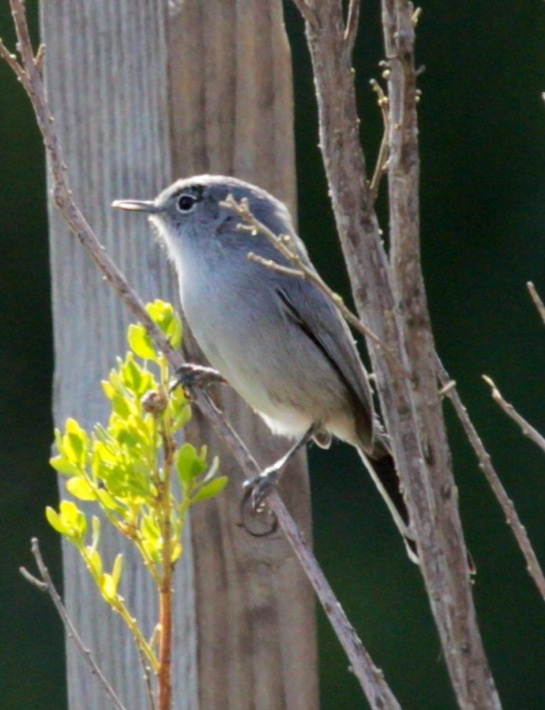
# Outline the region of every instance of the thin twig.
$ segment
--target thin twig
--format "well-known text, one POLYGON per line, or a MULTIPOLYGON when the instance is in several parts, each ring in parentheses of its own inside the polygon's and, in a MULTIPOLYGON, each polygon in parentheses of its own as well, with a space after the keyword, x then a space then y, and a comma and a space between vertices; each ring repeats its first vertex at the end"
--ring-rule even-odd
POLYGON ((389 118, 388 99, 379 83, 373 78, 370 83, 378 98, 378 105, 381 110, 383 122, 383 134, 373 176, 370 185, 370 191, 373 205, 377 200, 381 180, 386 171, 388 166, 389 146, 389 118))
MULTIPOLYGON (((12 65, 13 60, 7 61, 18 76, 32 103, 48 155, 53 180, 55 204, 71 230, 91 256, 109 284, 114 288, 131 313, 144 325, 158 349, 164 353, 172 368, 176 371, 183 363, 182 354, 174 349, 146 312, 143 302, 137 296, 122 273, 107 254, 76 204, 68 185, 66 165, 45 94, 41 73, 33 57, 27 30, 20 31, 21 25, 26 25, 23 0, 10 0, 16 21, 19 43, 23 45, 23 66, 17 64, 17 69, 12 65)), ((400 707, 382 674, 374 665, 369 655, 354 631, 313 554, 275 490, 266 501, 277 518, 287 538, 304 569, 349 659, 352 668, 373 708, 396 710, 400 707)), ((261 471, 231 426, 203 391, 196 389, 192 392, 196 404, 234 454, 246 478, 250 479, 261 471)), ((306 8, 307 20, 316 26, 314 13, 303 0, 299 0, 299 6, 306 8)), ((40 56, 40 66, 44 60, 40 56)))
POLYGON ((247 256, 249 260, 259 264, 265 267, 286 275, 292 276, 303 279, 307 278, 302 270, 284 266, 273 260, 265 258, 253 252, 248 252, 247 256))
POLYGON ((42 591, 47 592, 54 604, 66 630, 68 637, 72 639, 83 660, 90 667, 92 674, 96 676, 99 682, 117 710, 127 710, 104 675, 94 659, 90 651, 85 646, 70 618, 62 601, 52 581, 47 568, 43 560, 39 546, 38 538, 32 538, 31 543, 31 551, 35 559, 41 579, 35 577, 23 567, 19 569, 25 579, 42 591))
POLYGON ((423 10, 420 6, 414 10, 414 11, 411 17, 412 24, 414 28, 416 28, 422 14, 423 10))
POLYGON ((483 379, 491 388, 493 399, 500 407, 520 428, 523 434, 529 438, 540 448, 545 452, 545 438, 525 419, 518 413, 512 404, 506 401, 492 379, 484 374, 483 379))
POLYGON ((538 294, 533 283, 528 281, 527 285, 530 295, 545 325, 545 305, 538 294))
POLYGON ((140 660, 144 675, 144 680, 150 708, 150 710, 157 710, 157 706, 155 700, 152 684, 151 669, 147 659, 141 648, 138 645, 138 652, 140 656, 140 660))
POLYGON ((479 462, 481 468, 500 506, 513 533, 526 562, 528 572, 534 581, 543 599, 545 599, 545 577, 531 543, 526 530, 519 518, 513 503, 509 497, 492 463, 491 458, 486 449, 473 424, 456 388, 452 386, 452 382, 441 361, 437 359, 438 380, 443 384, 443 390, 451 402, 479 462))
POLYGON ((221 205, 233 211, 243 219, 242 229, 265 236, 281 255, 293 264, 294 268, 287 267, 270 259, 264 258, 252 252, 248 252, 248 258, 266 267, 294 277, 306 279, 317 287, 335 306, 349 325, 355 330, 368 338, 384 351, 385 355, 390 359, 400 375, 408 376, 392 353, 378 337, 356 316, 346 306, 341 296, 330 288, 313 268, 304 263, 297 251, 290 235, 277 235, 255 217, 249 208, 247 200, 243 198, 238 204, 232 195, 228 195, 221 205))
POLYGON ((306 0, 294 0, 294 3, 299 10, 304 19, 313 29, 318 30, 319 26, 318 18, 315 11, 309 4, 306 0))
POLYGON ((450 390, 456 388, 457 384, 455 380, 451 380, 442 386, 438 393, 441 397, 443 397, 448 394, 450 390))
POLYGON ((183 363, 181 354, 172 348, 160 329, 149 316, 142 301, 138 297, 122 273, 108 255, 87 222, 73 198, 67 176, 67 167, 55 128, 55 122, 50 110, 46 95, 41 69, 44 50, 39 48, 36 58, 33 56, 23 0, 10 0, 18 40, 17 44, 22 60, 22 64, 6 49, 4 44, 0 44, 0 57, 4 59, 16 74, 31 102, 50 161, 50 166, 53 179, 53 196, 57 207, 73 233, 88 252, 106 279, 113 287, 130 311, 144 325, 158 347, 169 359, 175 369, 183 363))
POLYGON ((3 41, 0 37, 0 56, 8 65, 16 75, 21 82, 24 76, 24 71, 18 61, 16 55, 10 53, 3 42, 3 41))
POLYGON ((344 40, 346 45, 347 51, 351 54, 353 50, 357 35, 359 20, 361 0, 350 0, 347 17, 346 25, 344 35, 344 40))

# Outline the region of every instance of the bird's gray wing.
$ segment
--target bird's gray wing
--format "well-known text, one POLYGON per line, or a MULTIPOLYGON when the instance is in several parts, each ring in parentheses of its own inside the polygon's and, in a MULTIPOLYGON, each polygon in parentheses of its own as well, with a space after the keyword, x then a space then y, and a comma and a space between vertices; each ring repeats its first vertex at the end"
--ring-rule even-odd
POLYGON ((354 411, 361 442, 369 451, 373 445, 374 422, 372 398, 368 378, 347 325, 334 305, 317 287, 307 281, 294 277, 288 286, 277 283, 275 290, 281 306, 288 317, 300 327, 302 332, 308 337, 323 354, 336 372, 350 394, 354 402, 354 411))

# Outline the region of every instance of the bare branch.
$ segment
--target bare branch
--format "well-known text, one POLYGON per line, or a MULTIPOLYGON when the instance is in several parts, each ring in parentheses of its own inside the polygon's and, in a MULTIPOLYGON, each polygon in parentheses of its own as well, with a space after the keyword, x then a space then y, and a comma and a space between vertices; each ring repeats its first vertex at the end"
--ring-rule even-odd
POLYGON ((148 698, 149 706, 150 710, 157 710, 154 693, 152 685, 152 672, 147 659, 145 655, 140 647, 138 647, 138 651, 141 665, 143 669, 145 686, 148 698))
MULTIPOLYGON (((305 571, 351 663, 351 669, 358 680, 367 697, 372 708, 382 708, 390 710, 398 710, 400 706, 386 682, 382 673, 373 663, 371 658, 352 626, 304 538, 279 495, 274 488, 267 499, 267 504, 277 518, 281 528, 305 571)), ((231 451, 238 464, 248 477, 259 472, 259 467, 238 436, 230 427, 222 413, 217 409, 207 394, 201 390, 196 390, 194 394, 201 410, 231 451)))
MULTIPOLYGON (((269 240, 282 256, 293 263, 294 268, 286 267, 269 259, 265 259, 251 252, 248 254, 248 258, 267 267, 289 275, 305 279, 309 281, 319 288, 338 309, 347 322, 352 328, 371 340, 389 356, 394 357, 384 344, 365 324, 346 307, 341 296, 332 290, 323 280, 317 272, 302 261, 289 235, 277 235, 255 217, 250 210, 247 201, 243 199, 239 204, 232 195, 228 195, 227 199, 220 204, 225 207, 232 210, 243 218, 248 231, 261 234, 269 240)), ((408 374, 403 372, 400 363, 395 362, 399 374, 408 374)))
POLYGON ((446 396, 450 391, 451 390, 456 388, 457 384, 455 380, 451 380, 444 384, 439 391, 439 395, 442 397, 446 396))
POLYGON ((118 697, 92 656, 91 652, 87 649, 73 624, 53 583, 42 557, 37 538, 32 538, 31 543, 31 550, 36 562, 41 578, 39 580, 24 568, 19 569, 24 578, 42 591, 47 592, 54 604, 66 630, 68 637, 72 639, 78 651, 85 662, 90 668, 92 674, 96 676, 99 682, 117 710, 127 710, 118 697))
POLYGON ((45 58, 46 50, 45 44, 40 44, 37 51, 34 62, 39 72, 41 77, 43 78, 43 70, 45 62, 45 58))
POLYGON ((253 252, 248 252, 247 256, 249 260, 259 264, 265 267, 283 274, 303 279, 306 278, 305 273, 301 270, 284 266, 271 259, 267 259, 253 252))
POLYGON ((530 295, 545 325, 545 305, 539 296, 535 287, 532 282, 528 282, 527 285, 530 295))
POLYGON ((416 433, 424 465, 407 483, 408 496, 415 509, 415 524, 418 539, 422 546, 422 567, 452 684, 459 706, 498 709, 501 705, 480 635, 468 569, 469 556, 465 544, 441 401, 438 391, 434 343, 421 264, 419 198, 420 164, 418 138, 418 100, 417 75, 414 59, 415 37, 415 20, 412 3, 405 0, 382 0, 382 19, 386 60, 388 64, 387 80, 389 103, 389 142, 390 150, 388 168, 391 279, 394 301, 400 305, 400 323, 402 346, 411 369, 413 386, 410 397, 415 414, 416 433), (436 598, 437 593, 450 596, 450 605, 436 598))
POLYGON ((353 50, 357 35, 360 14, 361 0, 350 0, 344 36, 344 40, 346 44, 347 51, 351 54, 353 50))
POLYGON ((523 434, 529 438, 540 448, 545 452, 545 438, 525 419, 517 412, 513 405, 506 401, 492 379, 484 374, 483 379, 491 388, 493 399, 500 407, 520 428, 523 434))
POLYGON ((0 57, 5 61, 15 74, 19 81, 23 81, 25 77, 24 76, 24 70, 17 60, 16 55, 10 53, 4 44, 2 39, 0 37, 0 57))
POLYGON ((414 67, 414 24, 412 3, 402 0, 382 0, 382 19, 388 65, 389 127, 390 158, 389 162, 390 244, 395 244, 390 261, 385 253, 361 145, 354 76, 346 56, 342 2, 317 1, 315 5, 321 30, 317 32, 307 25, 306 31, 314 72, 320 123, 320 143, 338 231, 345 256, 358 314, 386 347, 386 352, 367 339, 382 411, 418 541, 422 572, 455 694, 461 707, 498 708, 500 703, 480 636, 469 576, 467 552, 465 548, 435 372, 435 354, 420 264, 418 230, 418 144, 416 71, 414 67), (390 349, 412 376, 398 377, 385 353, 390 349))
MULTIPOLYGON (((22 74, 17 72, 10 54, 8 63, 19 77, 32 103, 50 161, 54 187, 55 204, 71 230, 91 256, 109 284, 113 287, 132 314, 144 325, 155 344, 165 355, 174 371, 183 364, 181 353, 173 349, 161 331, 149 317, 142 302, 132 289, 124 276, 107 254, 76 204, 69 186, 65 162, 47 100, 41 74, 44 53, 39 53, 40 70, 33 57, 22 0, 10 0, 16 21, 21 55, 23 59, 22 74)), ((350 661, 351 666, 373 708, 399 709, 399 705, 382 674, 376 667, 354 631, 310 549, 276 491, 267 498, 267 504, 276 516, 287 538, 304 569, 350 661)), ((194 401, 233 453, 247 479, 254 477, 260 469, 237 435, 206 394, 196 388, 193 392, 194 401)), ((304 0, 299 0, 300 10, 305 13, 306 19, 316 27, 314 13, 304 0)))
POLYGON ((318 18, 315 11, 309 4, 307 0, 294 0, 294 3, 299 10, 304 19, 313 29, 318 30, 319 28, 319 23, 318 18))
POLYGON ((437 363, 439 381, 444 385, 442 390, 450 400, 479 462, 480 466, 496 498, 502 509, 508 524, 511 528, 526 562, 527 569, 543 599, 545 599, 545 577, 531 543, 525 528, 519 518, 513 503, 502 484, 492 463, 491 458, 478 434, 460 397, 454 382, 450 380, 448 374, 438 358, 437 363))
POLYGON ((48 592, 48 585, 44 582, 38 579, 34 576, 24 567, 20 567, 19 570, 20 574, 31 584, 37 587, 40 591, 44 592, 48 592))
POLYGON ((370 83, 378 98, 378 104, 381 110, 383 121, 384 130, 373 176, 370 184, 370 188, 372 203, 375 203, 378 195, 381 179, 388 167, 389 145, 389 120, 388 99, 377 80, 372 79, 370 83))
POLYGON ((417 26, 423 11, 421 7, 417 7, 412 14, 411 19, 412 24, 415 29, 417 26))

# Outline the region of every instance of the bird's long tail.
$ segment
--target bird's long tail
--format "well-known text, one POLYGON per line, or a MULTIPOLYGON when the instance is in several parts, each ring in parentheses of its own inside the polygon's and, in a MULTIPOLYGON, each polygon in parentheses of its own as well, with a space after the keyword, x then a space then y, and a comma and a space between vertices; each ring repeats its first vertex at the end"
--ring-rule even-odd
MULTIPOLYGON (((390 511, 397 527, 402 536, 409 558, 416 564, 420 563, 415 537, 412 531, 409 511, 403 493, 399 476, 392 456, 382 443, 378 443, 372 456, 368 455, 358 446, 358 450, 364 463, 390 511)), ((468 569, 471 576, 477 574, 476 566, 469 550, 467 556, 468 569)))
POLYGON ((386 504, 403 539, 409 558, 418 565, 419 560, 416 542, 411 530, 411 524, 409 512, 401 487, 400 481, 392 455, 385 449, 377 447, 372 456, 365 453, 360 447, 358 450, 363 461, 386 504))

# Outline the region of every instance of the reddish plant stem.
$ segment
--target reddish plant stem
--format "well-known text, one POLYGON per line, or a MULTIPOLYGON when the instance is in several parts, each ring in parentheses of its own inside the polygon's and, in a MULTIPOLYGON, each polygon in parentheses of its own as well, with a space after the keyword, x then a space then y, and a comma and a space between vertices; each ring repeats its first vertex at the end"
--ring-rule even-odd
POLYGON ((159 612, 160 636, 158 684, 159 694, 159 710, 170 710, 172 703, 172 652, 173 630, 173 578, 171 504, 171 480, 174 464, 175 443, 168 431, 163 431, 165 461, 163 475, 165 480, 161 482, 160 491, 162 551, 163 556, 161 581, 159 591, 159 612))

